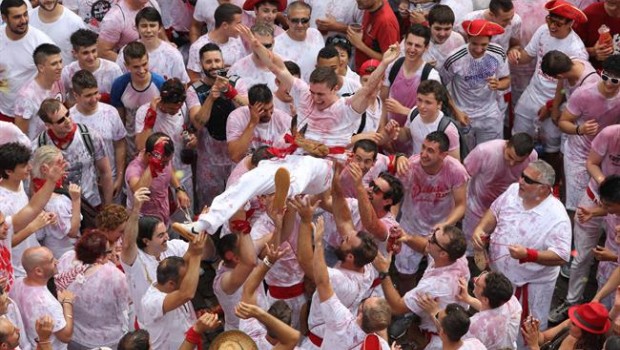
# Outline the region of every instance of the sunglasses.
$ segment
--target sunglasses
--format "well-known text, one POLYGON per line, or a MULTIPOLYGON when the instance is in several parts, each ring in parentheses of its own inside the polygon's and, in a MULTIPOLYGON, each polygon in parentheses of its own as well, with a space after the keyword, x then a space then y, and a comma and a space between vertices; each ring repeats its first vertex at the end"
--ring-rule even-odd
POLYGON ((440 244, 439 243, 437 240, 436 235, 436 231, 437 233, 438 229, 435 229, 432 234, 429 240, 430 243, 433 244, 437 245, 440 249, 446 252, 447 252, 447 249, 440 244))
POLYGON ((571 22, 569 21, 560 20, 549 15, 548 14, 545 18, 546 22, 550 25, 553 24, 558 27, 561 27, 571 22))
POLYGON ((56 121, 55 122, 51 122, 51 124, 58 125, 60 125, 71 119, 69 110, 67 110, 66 114, 56 121))
POLYGON ((370 181, 369 183, 369 187, 372 189, 373 193, 377 193, 382 192, 384 191, 373 181, 370 181))
POLYGON ((307 18, 291 18, 289 19, 291 23, 296 24, 305 24, 309 23, 310 19, 310 18, 305 17, 307 18))
POLYGON ((481 280, 479 279, 488 273, 488 271, 482 271, 479 275, 473 278, 473 281, 474 285, 477 285, 479 280, 481 280))
POLYGON ((263 43, 262 45, 266 48, 269 49, 273 47, 273 43, 269 43, 267 44, 263 43))
POLYGON ((620 84, 620 78, 613 78, 608 75, 604 72, 602 72, 601 75, 602 80, 605 82, 609 81, 612 83, 610 84, 616 85, 620 84))
POLYGON ((350 46, 351 45, 349 41, 345 38, 337 37, 331 37, 327 40, 327 44, 330 45, 336 45, 341 44, 350 46))
POLYGON ((533 179, 529 177, 523 172, 522 171, 521 178, 523 179, 526 184, 533 185, 533 184, 544 185, 544 184, 533 179))

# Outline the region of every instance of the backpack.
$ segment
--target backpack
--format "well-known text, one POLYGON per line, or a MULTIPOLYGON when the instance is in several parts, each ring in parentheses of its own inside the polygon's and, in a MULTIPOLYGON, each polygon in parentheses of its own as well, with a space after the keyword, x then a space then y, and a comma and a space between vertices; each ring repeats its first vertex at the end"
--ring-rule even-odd
MULTIPOLYGON (((87 126, 79 123, 76 123, 79 129, 81 136, 86 147, 90 157, 94 160, 94 145, 87 126)), ((43 130, 39 135, 37 139, 38 147, 40 147, 47 144, 48 139, 47 136, 47 132, 43 130)))
MULTIPOLYGON (((461 163, 466 157, 470 151, 467 145, 461 128, 456 120, 449 116, 444 114, 439 123, 436 131, 440 131, 444 132, 450 124, 454 124, 458 132, 459 138, 459 145, 460 157, 461 163)), ((419 114, 418 108, 413 108, 409 115, 409 121, 412 122, 419 114)))
MULTIPOLYGON (((395 61, 390 70, 388 76, 389 81, 391 86, 395 80, 397 75, 401 68, 403 64, 405 59, 404 57, 400 57, 395 61)), ((421 82, 427 80, 433 68, 433 66, 425 62, 424 65, 421 76, 421 82)))
MULTIPOLYGON (((353 134, 355 135, 359 134, 363 132, 366 126, 367 118, 367 114, 365 110, 363 114, 362 112, 360 125, 358 128, 357 132, 353 134)), ((380 99, 378 96, 377 98, 377 103, 381 102, 380 101, 380 99)))

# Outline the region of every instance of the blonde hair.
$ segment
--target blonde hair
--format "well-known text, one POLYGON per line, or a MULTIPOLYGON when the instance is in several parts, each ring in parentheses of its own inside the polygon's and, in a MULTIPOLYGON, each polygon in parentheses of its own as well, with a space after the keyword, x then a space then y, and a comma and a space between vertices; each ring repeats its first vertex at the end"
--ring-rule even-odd
POLYGON ((54 162, 58 156, 61 153, 59 149, 53 146, 49 145, 45 145, 38 148, 34 153, 32 161, 32 177, 37 178, 42 178, 41 167, 44 165, 48 165, 54 162))

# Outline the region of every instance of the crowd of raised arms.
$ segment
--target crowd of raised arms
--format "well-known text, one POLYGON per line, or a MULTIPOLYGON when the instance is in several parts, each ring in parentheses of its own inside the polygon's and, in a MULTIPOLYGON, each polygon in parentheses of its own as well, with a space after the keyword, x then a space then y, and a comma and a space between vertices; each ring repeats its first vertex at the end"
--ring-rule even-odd
POLYGON ((620 0, 0 0, 0 350, 203 350, 397 350, 620 349, 620 0))

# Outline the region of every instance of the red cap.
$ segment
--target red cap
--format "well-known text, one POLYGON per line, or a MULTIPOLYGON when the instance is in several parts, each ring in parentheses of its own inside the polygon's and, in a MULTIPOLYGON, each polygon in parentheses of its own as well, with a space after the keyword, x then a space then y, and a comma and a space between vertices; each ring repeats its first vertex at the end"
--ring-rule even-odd
POLYGON ((467 35, 476 37, 479 36, 492 36, 504 33, 504 28, 497 24, 483 19, 476 19, 474 20, 466 20, 462 22, 462 26, 465 31, 467 35))
POLYGON ((369 75, 379 66, 380 62, 379 60, 375 59, 369 59, 364 62, 361 66, 358 71, 358 74, 361 76, 369 75))
POLYGON ((611 324, 607 310, 603 304, 596 302, 591 302, 584 304, 571 307, 568 312, 570 320, 580 328, 594 334, 603 334, 607 332, 611 326, 611 324))
POLYGON ((573 5, 567 2, 560 0, 551 0, 545 4, 545 8, 549 13, 565 18, 575 21, 577 23, 584 23, 588 21, 587 17, 580 9, 573 5))
MULTIPOLYGON (((243 10, 248 11, 254 11, 255 7, 260 3, 268 1, 268 0, 246 0, 243 5, 243 10)), ((278 2, 278 6, 277 10, 281 12, 285 10, 287 5, 287 1, 285 0, 269 0, 270 3, 271 2, 278 2)))

